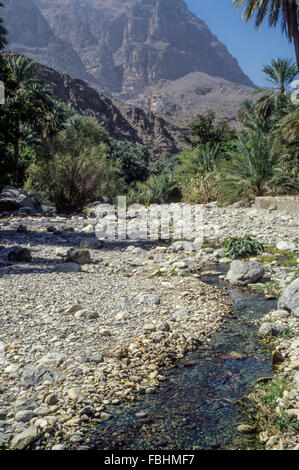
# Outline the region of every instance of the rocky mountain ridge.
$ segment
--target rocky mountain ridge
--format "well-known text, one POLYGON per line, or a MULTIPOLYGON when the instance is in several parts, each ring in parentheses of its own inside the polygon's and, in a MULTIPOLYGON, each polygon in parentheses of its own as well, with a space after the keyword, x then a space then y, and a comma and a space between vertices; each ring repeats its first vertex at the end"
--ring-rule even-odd
POLYGON ((27 55, 36 61, 73 77, 82 79, 108 97, 159 113, 180 113, 193 116, 209 107, 221 115, 233 116, 241 101, 251 97, 254 85, 241 69, 236 59, 231 56, 225 45, 221 43, 204 22, 191 13, 184 0, 10 0, 5 0, 3 11, 4 23, 10 33, 8 49, 27 55), (209 91, 206 93, 206 81, 209 81, 209 91))
POLYGON ((180 137, 182 133, 182 129, 168 122, 151 112, 146 112, 141 109, 130 106, 121 106, 95 90, 82 80, 78 79, 72 79, 68 75, 60 73, 43 65, 39 64, 39 78, 47 84, 52 89, 54 97, 70 105, 81 114, 95 117, 113 138, 134 145, 138 144, 148 146, 152 154, 156 158, 164 152, 175 154, 180 150, 180 137))
POLYGON ((64 41, 56 36, 40 11, 32 0, 4 0, 4 7, 1 11, 5 26, 8 31, 8 44, 6 49, 12 51, 28 56, 38 62, 45 64, 50 67, 53 67, 60 72, 66 72, 73 76, 76 76, 86 80, 91 80, 79 56, 68 42, 64 41))

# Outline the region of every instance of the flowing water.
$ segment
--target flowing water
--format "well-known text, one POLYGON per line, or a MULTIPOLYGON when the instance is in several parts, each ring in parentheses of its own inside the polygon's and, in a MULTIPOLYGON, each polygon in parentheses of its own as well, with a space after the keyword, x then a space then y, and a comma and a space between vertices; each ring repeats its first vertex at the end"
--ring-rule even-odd
MULTIPOLYGON (((155 395, 140 396, 132 403, 110 408, 112 416, 110 420, 100 424, 93 433, 89 445, 92 449, 111 450, 135 450, 182 449, 186 450, 231 449, 256 449, 259 445, 255 436, 241 434, 236 428, 245 418, 237 401, 248 392, 258 378, 272 375, 271 353, 269 349, 259 343, 257 335, 257 327, 251 321, 258 319, 276 307, 276 300, 266 300, 263 295, 255 293, 247 289, 228 287, 225 282, 219 280, 218 276, 213 275, 204 279, 208 283, 228 290, 230 297, 233 301, 233 315, 215 335, 208 347, 199 349, 182 360, 177 367, 163 374, 168 378, 155 395), (135 415, 144 411, 144 418, 135 415)), ((225 273, 227 266, 210 266, 225 273)))

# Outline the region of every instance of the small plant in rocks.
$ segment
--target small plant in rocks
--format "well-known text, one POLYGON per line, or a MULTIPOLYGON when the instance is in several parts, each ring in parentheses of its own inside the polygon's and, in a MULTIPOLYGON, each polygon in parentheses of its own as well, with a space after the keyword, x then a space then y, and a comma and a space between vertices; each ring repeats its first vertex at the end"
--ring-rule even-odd
POLYGON ((240 238, 236 237, 232 237, 225 240, 222 245, 226 251, 226 255, 233 259, 240 258, 244 258, 257 255, 264 251, 264 246, 250 235, 240 238))
POLYGON ((282 398, 284 391, 289 391, 289 383, 282 377, 274 377, 273 379, 265 383, 261 382, 256 385, 252 393, 247 397, 242 399, 240 403, 246 414, 249 421, 255 425, 261 431, 265 431, 269 430, 273 433, 299 431, 299 425, 295 416, 290 416, 281 407, 278 413, 277 406, 277 399, 282 398))

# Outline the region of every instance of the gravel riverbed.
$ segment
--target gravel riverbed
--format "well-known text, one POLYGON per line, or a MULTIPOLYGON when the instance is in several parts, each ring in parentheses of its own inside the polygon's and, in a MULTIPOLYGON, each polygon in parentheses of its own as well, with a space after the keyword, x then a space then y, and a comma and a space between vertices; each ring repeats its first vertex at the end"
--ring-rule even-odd
MULTIPOLYGON (((80 445, 89 426, 110 419, 105 407, 133 399, 138 393, 155 394, 165 379, 163 369, 172 366, 188 352, 208 343, 230 314, 231 306, 225 291, 204 284, 200 279, 205 273, 205 266, 218 263, 223 253, 211 248, 200 250, 190 244, 171 247, 160 243, 104 242, 98 246, 92 232, 94 218, 83 216, 43 218, 42 217, 0 217, 0 447, 62 449, 80 445), (15 245, 29 250, 33 259, 22 262, 8 260, 7 249, 15 245), (68 249, 83 248, 66 261, 68 249)), ((293 215, 238 207, 220 209, 213 203, 205 207, 204 240, 218 244, 229 235, 243 236, 249 233, 267 245, 275 245, 282 241, 297 251, 299 247, 297 218, 293 215)), ((290 272, 271 264, 267 270, 283 288, 299 274, 295 269, 290 272)), ((284 356, 292 362, 298 360, 298 340, 284 344, 284 356)), ((298 332, 298 322, 293 321, 292 325, 298 332)), ((226 257, 221 262, 231 262, 226 257)))

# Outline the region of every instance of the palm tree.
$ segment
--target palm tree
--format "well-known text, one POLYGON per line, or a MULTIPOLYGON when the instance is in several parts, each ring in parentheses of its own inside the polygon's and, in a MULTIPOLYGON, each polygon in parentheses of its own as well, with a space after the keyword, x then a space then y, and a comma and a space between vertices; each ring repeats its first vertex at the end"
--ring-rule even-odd
POLYGON ((57 133, 65 128, 70 127, 70 123, 71 119, 73 119, 76 114, 75 110, 68 105, 64 103, 57 100, 52 99, 52 103, 51 110, 47 113, 45 118, 44 135, 46 137, 54 137, 57 133))
POLYGON ((287 88, 297 75, 298 71, 295 63, 290 59, 283 59, 279 58, 275 60, 273 58, 270 64, 266 66, 261 70, 268 76, 267 80, 273 85, 275 90, 279 93, 283 94, 287 92, 287 88))
POLYGON ((17 88, 24 88, 34 84, 34 83, 38 83, 37 74, 38 71, 37 64, 29 59, 23 56, 11 56, 8 60, 11 71, 10 72, 11 77, 17 84, 17 88))
POLYGON ((15 89, 11 96, 8 97, 7 104, 10 110, 10 114, 14 131, 14 152, 15 174, 15 181, 18 185, 19 173, 19 144, 21 135, 20 131, 21 123, 34 121, 37 114, 41 115, 49 106, 50 91, 37 80, 37 65, 29 59, 23 56, 17 57, 10 57, 8 61, 10 70, 10 76, 15 85, 15 89))
POLYGON ((246 130, 256 132, 261 132, 265 134, 270 132, 275 129, 279 121, 280 117, 274 114, 274 115, 267 116, 265 117, 257 111, 256 104, 249 100, 245 100, 241 105, 237 113, 237 118, 243 125, 246 130))
POLYGON ((264 66, 263 71, 267 76, 267 80, 274 86, 270 89, 260 89, 258 92, 266 91, 266 94, 259 99, 257 103, 257 111, 259 115, 266 118, 272 115, 276 110, 283 110, 283 108, 287 107, 290 101, 290 95, 287 88, 297 75, 297 66, 292 60, 279 58, 275 60, 273 58, 270 65, 264 66))
MULTIPOLYGON (((0 18, 0 50, 4 49, 4 48, 7 43, 6 37, 7 31, 3 26, 3 20, 4 19, 0 18)), ((0 7, 1 9, 4 5, 1 1, 0 3, 0 7)))
POLYGON ((233 0, 233 6, 238 9, 245 6, 242 17, 244 17, 246 22, 256 14, 256 18, 255 23, 256 27, 260 29, 268 13, 269 16, 269 27, 276 27, 279 21, 281 22, 282 31, 288 37, 289 41, 294 43, 296 57, 298 70, 299 70, 299 40, 298 17, 298 0, 233 0))
POLYGON ((231 153, 231 159, 223 161, 219 166, 218 180, 217 182, 219 203, 230 204, 246 198, 251 199, 257 196, 263 196, 267 191, 267 183, 273 174, 275 166, 278 160, 278 155, 271 153, 272 142, 270 137, 258 131, 248 134, 240 134, 236 150, 231 153))

